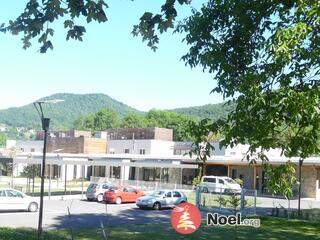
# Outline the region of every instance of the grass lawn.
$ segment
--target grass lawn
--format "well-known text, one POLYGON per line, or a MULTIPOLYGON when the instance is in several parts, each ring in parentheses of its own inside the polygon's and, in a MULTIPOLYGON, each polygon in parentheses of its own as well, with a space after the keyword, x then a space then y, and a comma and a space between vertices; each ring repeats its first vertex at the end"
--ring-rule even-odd
MULTIPOLYGON (((154 240, 175 239, 173 240, 182 239, 186 240, 189 239, 245 239, 258 239, 287 240, 285 239, 296 240, 306 239, 311 240, 320 239, 320 223, 300 221, 293 220, 289 221, 280 218, 260 217, 261 221, 261 228, 243 227, 221 227, 205 226, 204 222, 198 231, 190 235, 181 235, 177 233, 172 229, 170 224, 160 224, 130 225, 124 228, 111 228, 107 229, 108 236, 108 240, 127 240, 125 239, 139 240, 150 239, 154 240)), ((11 240, 27 240, 36 239, 36 231, 29 229, 22 229, 0 228, 0 239, 11 240)), ((88 240, 103 239, 101 229, 82 229, 80 230, 74 230, 74 235, 75 239, 88 240)), ((44 239, 70 239, 69 231, 63 230, 57 231, 49 231, 45 232, 44 239)))

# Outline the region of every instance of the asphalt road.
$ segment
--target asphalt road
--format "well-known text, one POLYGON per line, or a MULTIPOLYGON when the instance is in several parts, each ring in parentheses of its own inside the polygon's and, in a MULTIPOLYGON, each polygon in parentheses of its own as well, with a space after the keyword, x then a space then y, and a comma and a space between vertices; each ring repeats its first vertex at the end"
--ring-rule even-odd
MULTIPOLYGON (((88 202, 87 200, 73 199, 69 199, 65 200, 44 200, 44 208, 43 229, 59 229, 72 227, 73 228, 85 228, 100 227, 101 223, 105 226, 118 226, 130 224, 139 224, 161 222, 169 222, 171 210, 163 210, 159 211, 149 210, 142 210, 137 208, 135 204, 123 204, 119 205, 94 202, 88 202), (68 213, 68 207, 70 210, 70 217, 68 213)), ((0 212, 0 227, 26 227, 37 228, 39 212, 34 213, 24 212, 0 212)))

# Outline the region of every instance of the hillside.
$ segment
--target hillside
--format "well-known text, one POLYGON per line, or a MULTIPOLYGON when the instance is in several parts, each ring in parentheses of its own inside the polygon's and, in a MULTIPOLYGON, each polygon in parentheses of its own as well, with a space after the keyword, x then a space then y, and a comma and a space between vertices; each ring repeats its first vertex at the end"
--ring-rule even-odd
POLYGON ((208 118, 214 120, 220 119, 221 118, 225 118, 229 112, 231 112, 235 107, 234 103, 229 105, 224 103, 220 103, 218 104, 209 104, 201 106, 190 107, 184 108, 180 108, 169 110, 172 111, 177 112, 177 113, 195 117, 199 119, 208 118))
MULTIPOLYGON (((53 104, 44 104, 43 109, 46 117, 51 118, 51 129, 66 129, 71 128, 74 122, 79 116, 92 114, 103 108, 108 108, 113 110, 118 113, 121 118, 128 112, 138 112, 138 110, 130 107, 103 94, 80 94, 59 93, 38 100, 63 99, 64 102, 53 104)), ((17 127, 40 128, 40 119, 32 103, 24 106, 11 108, 4 110, 0 110, 0 122, 13 127, 17 127)))
MULTIPOLYGON (((59 93, 38 100, 61 99, 66 101, 55 104, 45 104, 43 105, 45 116, 51 118, 51 129, 71 129, 75 120, 81 116, 85 116, 96 113, 98 111, 103 108, 108 108, 114 110, 122 118, 126 113, 131 112, 143 113, 108 96, 103 94, 80 94, 59 93)), ((32 103, 24 106, 11 108, 4 110, 0 110, 0 124, 4 123, 10 127, 40 128, 40 120, 32 103)), ((218 104, 209 104, 201 106, 180 108, 168 110, 181 114, 198 118, 198 119, 209 118, 214 120, 225 117, 234 107, 234 105, 226 105, 222 103, 218 104)))

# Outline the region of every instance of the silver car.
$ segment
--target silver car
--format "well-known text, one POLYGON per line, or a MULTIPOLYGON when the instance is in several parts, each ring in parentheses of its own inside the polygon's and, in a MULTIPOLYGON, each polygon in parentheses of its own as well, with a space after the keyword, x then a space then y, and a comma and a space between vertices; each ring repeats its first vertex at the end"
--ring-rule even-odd
POLYGON ((113 185, 110 183, 91 183, 88 187, 86 192, 86 196, 87 200, 91 201, 94 200, 98 200, 96 201, 101 202, 103 201, 103 197, 104 193, 110 189, 113 185))
POLYGON ((147 196, 141 197, 137 199, 136 204, 139 208, 143 209, 144 208, 152 208, 156 210, 158 210, 165 207, 169 207, 171 208, 181 203, 187 202, 187 198, 185 194, 182 192, 178 190, 158 190, 147 196))

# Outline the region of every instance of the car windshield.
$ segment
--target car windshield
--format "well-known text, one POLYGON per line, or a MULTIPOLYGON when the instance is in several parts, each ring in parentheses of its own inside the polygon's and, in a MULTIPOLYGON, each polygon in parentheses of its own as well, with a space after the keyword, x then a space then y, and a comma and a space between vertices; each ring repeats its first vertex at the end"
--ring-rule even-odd
POLYGON ((88 188, 91 189, 89 188, 93 188, 97 186, 97 184, 91 183, 88 188))
POLYGON ((225 178, 224 181, 226 181, 228 183, 232 184, 236 184, 236 183, 233 179, 225 178))
POLYGON ((118 188, 116 187, 111 187, 110 189, 109 187, 109 192, 114 192, 118 190, 118 188))
POLYGON ((164 191, 155 191, 149 196, 160 196, 164 194, 166 192, 164 191))

